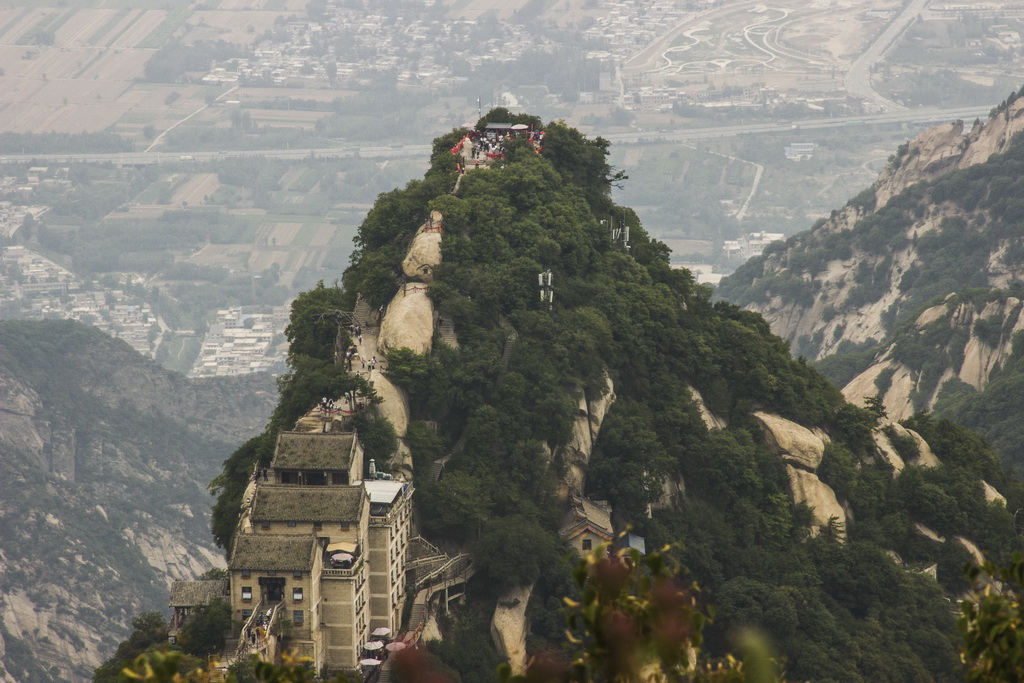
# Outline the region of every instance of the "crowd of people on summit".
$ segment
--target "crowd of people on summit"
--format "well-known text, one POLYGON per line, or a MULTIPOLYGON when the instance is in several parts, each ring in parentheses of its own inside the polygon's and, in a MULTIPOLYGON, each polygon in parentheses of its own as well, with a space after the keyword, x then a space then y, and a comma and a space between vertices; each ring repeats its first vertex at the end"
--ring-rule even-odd
POLYGON ((473 130, 466 134, 450 152, 455 155, 463 154, 464 149, 469 146, 469 157, 473 165, 479 165, 485 160, 495 160, 504 159, 507 144, 517 136, 526 136, 536 152, 541 153, 543 145, 544 131, 534 131, 524 124, 489 124, 483 131, 473 130))

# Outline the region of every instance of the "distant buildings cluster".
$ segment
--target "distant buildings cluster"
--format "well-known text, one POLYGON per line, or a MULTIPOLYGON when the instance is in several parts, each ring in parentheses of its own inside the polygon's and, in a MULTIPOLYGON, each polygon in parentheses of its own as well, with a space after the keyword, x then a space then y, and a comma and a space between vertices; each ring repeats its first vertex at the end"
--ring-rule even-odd
POLYGON ((0 248, 0 311, 3 317, 25 319, 71 319, 97 327, 113 337, 122 339, 140 353, 152 357, 155 349, 153 343, 160 327, 153 329, 157 319, 147 303, 140 302, 120 289, 85 290, 81 281, 72 272, 24 246, 17 245, 0 248))
POLYGON ((676 105, 681 105, 714 109, 747 109, 756 111, 785 104, 799 104, 811 109, 825 110, 828 105, 857 105, 848 98, 842 80, 827 77, 802 80, 789 89, 754 85, 719 89, 712 87, 701 89, 645 86, 624 92, 622 101, 624 108, 634 111, 652 112, 672 110, 676 105))
POLYGON ((290 21, 253 45, 252 57, 240 57, 217 63, 202 78, 202 82, 214 84, 237 83, 284 87, 325 88, 341 84, 369 85, 382 73, 393 73, 399 84, 421 85, 435 88, 452 86, 459 78, 441 56, 456 57, 475 69, 487 62, 509 62, 518 60, 526 50, 538 49, 538 40, 527 33, 521 25, 502 24, 502 36, 479 44, 471 38, 477 27, 477 21, 407 20, 393 21, 381 14, 366 14, 328 1, 323 21, 290 21), (344 55, 336 49, 339 44, 346 46, 344 55))
POLYGON ((603 2, 600 6, 608 10, 605 15, 597 18, 593 25, 583 31, 583 35, 590 43, 608 46, 606 51, 593 51, 588 55, 593 58, 605 60, 630 56, 643 49, 652 41, 693 12, 685 9, 670 0, 656 0, 642 3, 619 1, 603 2))
MULTIPOLYGON (((421 19, 423 7, 409 7, 409 17, 368 14, 329 0, 317 20, 287 22, 254 43, 251 57, 236 58, 217 63, 201 78, 206 84, 255 83, 280 87, 323 87, 370 84, 378 73, 394 73, 398 84, 419 85, 435 89, 448 87, 467 77, 466 67, 477 70, 489 63, 513 63, 530 51, 553 50, 560 45, 548 35, 530 31, 530 25, 511 21, 500 23, 500 35, 491 35, 484 20, 446 20, 441 12, 421 19)), ((637 53, 697 8, 686 10, 670 0, 639 2, 599 0, 597 5, 606 11, 581 32, 585 45, 601 45, 601 49, 588 50, 585 56, 611 66, 637 53)), ((598 93, 619 93, 609 70, 602 74, 598 93)), ((595 97, 591 91, 582 97, 595 97)))
MULTIPOLYGON (((737 263, 762 254, 765 248, 771 243, 785 239, 785 235, 781 233, 762 232, 750 232, 736 240, 724 240, 722 248, 722 253, 727 261, 733 262, 725 266, 726 273, 721 272, 722 262, 717 265, 707 262, 676 262, 672 264, 672 268, 684 268, 690 271, 698 284, 718 285, 721 279, 737 265, 737 263)), ((711 257, 710 251, 706 256, 711 257)))
POLYGON ((204 338, 201 351, 188 377, 206 377, 239 375, 268 371, 281 361, 281 356, 276 352, 275 337, 283 331, 288 321, 288 306, 275 307, 270 314, 244 312, 239 306, 217 311, 217 320, 209 329, 204 338))
POLYGON ((788 160, 799 161, 812 158, 816 148, 816 143, 808 142, 795 142, 784 147, 784 154, 788 160))
MULTIPOLYGON (((550 36, 531 34, 528 25, 511 22, 501 23, 501 36, 491 35, 484 21, 410 17, 397 20, 385 14, 368 14, 329 1, 318 21, 289 21, 254 43, 251 55, 216 63, 202 78, 203 83, 220 84, 236 83, 283 87, 324 88, 346 85, 368 85, 385 73, 393 75, 397 84, 426 86, 435 90, 451 86, 488 64, 513 63, 530 51, 557 49, 550 36)), ((581 102, 618 102, 631 111, 668 111, 678 104, 708 108, 741 108, 760 109, 783 103, 800 103, 823 110, 829 102, 848 104, 842 80, 825 76, 807 79, 786 90, 760 86, 726 89, 682 87, 629 87, 624 91, 615 77, 617 67, 701 6, 683 7, 669 0, 648 3, 604 1, 598 4, 605 11, 581 32, 584 44, 602 46, 586 51, 586 57, 602 64, 596 90, 580 92, 581 102)))
MULTIPOLYGON (((0 247, 0 318, 37 319, 70 319, 97 327, 111 336, 123 340, 144 356, 154 357, 163 330, 167 330, 149 304, 124 289, 107 287, 90 289, 69 270, 23 245, 0 247)), ((190 377, 227 376, 269 371, 282 361, 283 355, 276 343, 288 322, 288 306, 277 306, 269 313, 249 313, 238 307, 219 310, 216 321, 205 336, 199 356, 191 372, 190 377)), ((138 275, 121 274, 129 282, 142 279, 138 275)), ((178 336, 193 336, 193 331, 175 330, 178 336)), ((4 209, 0 204, 0 227, 4 209)))
POLYGON ((761 254, 767 246, 773 242, 785 239, 785 235, 781 233, 759 232, 752 232, 736 240, 726 240, 723 244, 723 250, 726 256, 731 259, 747 259, 761 254))
POLYGON ((0 177, 0 210, 5 214, 7 219, 0 223, 0 233, 9 234, 18 228, 27 214, 31 214, 37 219, 50 209, 44 206, 24 206, 24 202, 31 201, 34 191, 38 189, 69 190, 72 186, 67 166, 51 170, 49 167, 30 167, 24 178, 13 176, 0 177))

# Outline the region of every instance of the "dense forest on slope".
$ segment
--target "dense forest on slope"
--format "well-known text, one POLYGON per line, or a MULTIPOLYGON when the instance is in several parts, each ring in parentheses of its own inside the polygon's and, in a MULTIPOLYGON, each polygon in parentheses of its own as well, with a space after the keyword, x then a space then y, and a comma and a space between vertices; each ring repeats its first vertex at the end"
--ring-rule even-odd
MULTIPOLYGON (((938 416, 946 417, 975 431, 986 438, 1001 455, 1003 462, 1019 472, 1024 471, 1024 430, 1019 421, 1018 408, 1024 395, 1024 333, 1019 328, 1024 288, 1018 285, 1010 289, 970 289, 930 302, 923 309, 942 308, 948 313, 923 326, 915 325, 910 321, 899 325, 889 345, 891 358, 919 373, 918 388, 913 397, 918 402, 937 392, 933 411, 938 416), (991 353, 993 368, 982 391, 950 374, 948 368, 958 368, 971 344, 984 346, 991 353), (975 314, 973 324, 958 323, 966 306, 975 314), (994 350, 1010 348, 1009 353, 997 354, 994 350), (984 311, 996 311, 993 315, 983 316, 984 311)), ((848 354, 838 354, 819 363, 826 373, 846 365, 848 370, 856 367, 848 354)), ((883 373, 875 383, 882 392, 890 375, 883 373)), ((880 346, 868 351, 866 355, 879 354, 880 346)))
MULTIPOLYGON (((716 295, 755 309, 774 299, 777 311, 802 309, 819 320, 816 333, 793 338, 797 352, 813 357, 831 349, 817 366, 841 387, 872 368, 882 367, 870 393, 886 396, 895 375, 908 370, 913 389, 903 392, 914 411, 931 410, 979 432, 993 443, 1008 466, 1024 469, 1024 440, 1014 406, 1024 381, 1024 368, 1021 364, 1020 301, 1024 294, 1024 193, 1024 136, 1014 133, 1005 153, 991 155, 986 161, 908 185, 875 212, 874 188, 868 189, 847 204, 861 213, 849 230, 823 221, 810 230, 771 247, 724 280, 716 295), (844 338, 857 311, 880 311, 881 328, 874 333, 874 340, 856 343, 844 338), (844 287, 826 275, 840 264, 854 275, 844 287), (782 259, 782 269, 767 265, 782 259)), ((889 177, 911 162, 925 144, 916 141, 901 146, 890 160, 889 177)), ((1003 117, 1019 96, 1015 93, 992 112, 1003 117)))
MULTIPOLYGON (((950 422, 921 417, 912 423, 944 464, 936 469, 908 466, 898 474, 875 450, 878 414, 846 403, 824 376, 791 353, 760 316, 713 299, 686 271, 669 268, 667 247, 648 236, 631 210, 610 202, 609 187, 622 179, 606 162, 608 144, 556 122, 547 124, 542 154, 520 139, 509 145, 503 165, 462 175, 456 195, 457 159, 448 152, 466 132, 459 129, 435 141, 430 169, 422 179, 380 196, 361 228, 343 288, 319 287, 299 298, 289 330, 292 372, 283 381, 284 398, 265 435, 244 446, 225 463, 213 528, 219 544, 227 548, 241 490, 254 460, 268 461, 274 435, 324 394, 358 386, 333 364, 334 322, 320 313, 353 306, 359 293, 375 308, 391 300, 401 280, 401 261, 414 234, 432 209, 444 214, 443 261, 435 270, 428 296, 459 333, 459 350, 437 343, 426 356, 401 349, 389 355, 388 377, 408 392, 412 420, 406 438, 415 464, 419 526, 430 539, 471 548, 479 568, 467 607, 446 624, 446 641, 434 651, 467 682, 487 680, 498 658, 487 636, 487 618, 506 587, 536 583, 529 611, 533 652, 561 641, 560 598, 570 586, 562 542, 556 532, 565 504, 566 451, 582 395, 616 394, 593 447, 585 492, 612 503, 618 522, 631 524, 651 548, 669 544, 718 610, 706 644, 712 657, 730 649, 740 628, 755 627, 767 633, 793 680, 953 680, 959 677, 950 597, 964 589, 961 568, 970 555, 952 538, 966 536, 997 559, 1020 547, 1008 507, 985 502, 982 477, 1007 497, 1010 511, 1024 505, 1024 489, 980 439, 950 422), (818 475, 845 504, 847 523, 812 529, 809 507, 793 503, 786 470, 751 413, 760 409, 828 435, 818 475), (537 297, 537 272, 552 271, 556 298, 551 308, 537 297), (630 226, 630 249, 613 241, 602 220, 630 226), (708 429, 691 387, 728 427, 708 429), (440 482, 426 478, 432 460, 453 453, 440 482), (924 524, 950 542, 929 540, 914 525, 924 524)), ((385 423, 367 420, 361 432, 381 454, 394 446, 385 423)), ((540 124, 533 118, 497 110, 480 120, 540 124)), ((893 441, 909 461, 917 455, 916 441, 893 434, 893 441)))
POLYGON ((222 459, 245 436, 256 431, 273 404, 273 384, 267 376, 196 381, 166 371, 100 330, 71 321, 4 321, 0 327, 0 533, 0 665, 20 683, 88 680, 96 666, 126 633, 132 616, 142 609, 164 609, 167 578, 193 578, 220 560, 206 536, 209 501, 205 486, 222 459))
MULTIPOLYGON (((822 316, 826 321, 838 313, 879 301, 895 286, 900 296, 881 316, 887 333, 892 333, 899 322, 907 319, 929 300, 968 288, 1022 286, 1016 275, 1024 264, 1024 139, 1018 134, 1005 154, 993 155, 987 162, 947 173, 934 180, 913 184, 888 201, 882 208, 859 219, 851 230, 822 230, 824 219, 810 230, 768 247, 763 255, 750 260, 722 282, 717 296, 743 306, 775 297, 808 305, 821 296, 828 300, 822 316), (843 292, 823 292, 818 278, 833 262, 854 259, 854 286, 843 292), (789 252, 784 270, 766 274, 764 265, 773 255, 789 252)), ((874 190, 870 188, 851 200, 847 206, 869 208, 875 205, 874 190)), ((813 356, 824 339, 800 339, 799 350, 813 356)), ((911 151, 905 144, 895 154, 891 164, 896 169, 911 151)))

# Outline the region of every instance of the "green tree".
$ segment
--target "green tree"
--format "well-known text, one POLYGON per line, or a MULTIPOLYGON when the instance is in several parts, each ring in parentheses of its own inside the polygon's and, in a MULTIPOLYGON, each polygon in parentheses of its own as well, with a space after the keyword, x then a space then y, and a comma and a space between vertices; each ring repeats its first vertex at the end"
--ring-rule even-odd
POLYGON ((407 347, 402 347, 389 350, 386 357, 386 374, 392 382, 413 394, 424 394, 429 390, 432 377, 437 371, 436 363, 430 356, 419 354, 407 347))
POLYGON ((557 561, 558 552, 553 539, 536 521, 519 515, 492 520, 484 529, 474 549, 474 557, 480 569, 498 584, 507 587, 528 585, 536 581, 544 565, 557 561))
POLYGON ((422 496, 423 523, 431 535, 467 541, 479 538, 485 523, 489 520, 492 503, 490 488, 484 481, 464 471, 446 472, 440 481, 426 485, 418 495, 422 496))
POLYGON ((325 361, 335 361, 334 355, 339 336, 347 338, 343 331, 343 320, 336 315, 337 311, 351 310, 352 302, 338 286, 326 287, 321 279, 313 289, 302 293, 292 303, 289 325, 285 328, 285 334, 289 342, 289 358, 301 355, 325 361))
POLYGON ((263 457, 268 463, 274 444, 274 434, 265 433, 251 439, 241 446, 225 460, 221 473, 210 482, 209 491, 217 499, 212 508, 211 521, 211 529, 215 544, 224 549, 229 549, 236 526, 243 495, 257 462, 263 457))
POLYGON ((217 598, 207 605, 197 608, 181 631, 179 637, 182 648, 185 653, 198 656, 204 656, 222 651, 226 641, 226 636, 231 627, 232 612, 230 603, 222 598, 217 598))
POLYGON ((166 645, 168 637, 168 625, 166 620, 159 612, 149 611, 140 614, 132 620, 133 631, 128 638, 120 643, 115 653, 95 670, 93 679, 95 683, 113 683, 122 681, 121 674, 122 670, 153 645, 166 645))
POLYGON ((398 448, 398 440, 394 427, 388 419, 374 411, 365 410, 358 413, 353 419, 352 424, 358 434, 361 443, 364 449, 364 457, 367 463, 373 458, 376 462, 379 470, 383 470, 398 448))
POLYGON ((1007 566, 1000 566, 986 561, 981 567, 970 565, 965 569, 965 576, 974 584, 975 590, 969 598, 961 602, 957 627, 963 639, 961 659, 967 667, 966 680, 996 683, 1024 679, 1024 611, 1021 604, 1021 597, 1024 592, 1024 557, 1018 551, 1007 566))

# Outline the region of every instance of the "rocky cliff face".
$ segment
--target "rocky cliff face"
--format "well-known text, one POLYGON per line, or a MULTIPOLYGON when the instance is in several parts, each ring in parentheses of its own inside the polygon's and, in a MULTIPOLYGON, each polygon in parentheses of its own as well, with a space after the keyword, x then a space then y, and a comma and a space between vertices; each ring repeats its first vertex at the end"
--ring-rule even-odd
POLYGON ((890 419, 902 420, 921 410, 932 410, 950 380, 956 380, 951 386, 964 385, 981 392, 1012 356, 1014 335, 1024 328, 1024 303, 1014 296, 998 296, 993 300, 973 300, 951 294, 945 301, 926 309, 879 351, 870 365, 843 388, 844 394, 851 402, 860 403, 868 396, 880 396, 890 419))
POLYGON ((586 487, 586 475, 595 442, 600 432, 600 428, 608 409, 615 400, 614 385, 610 377, 605 374, 605 392, 597 396, 589 396, 581 388, 577 398, 578 410, 569 442, 561 450, 561 454, 567 464, 567 470, 563 478, 563 486, 569 495, 582 496, 586 487))
POLYGON ((832 488, 819 479, 816 472, 824 457, 825 445, 830 439, 823 432, 814 431, 774 414, 759 411, 752 414, 761 425, 766 444, 783 462, 790 486, 791 499, 796 504, 803 503, 812 511, 811 535, 817 535, 824 528, 834 522, 841 536, 845 536, 846 513, 832 488))
MULTIPOLYGON (((775 333, 791 342, 799 353, 819 360, 844 347, 884 341, 898 312, 908 312, 905 305, 917 274, 930 258, 920 247, 929 239, 945 238, 944 229, 965 231, 968 225, 982 231, 990 217, 964 210, 963 203, 940 199, 915 205, 914 187, 984 163, 1010 149, 1015 135, 1024 129, 1024 97, 1010 103, 985 123, 957 121, 928 130, 899 149, 873 186, 809 232, 799 235, 724 281, 721 293, 762 314, 775 333)), ((1014 243, 1012 239, 994 239, 988 252, 979 258, 961 286, 1005 287, 1014 279, 1016 270, 1007 253, 1014 243)), ((990 186, 984 190, 985 201, 999 201, 990 186)), ((963 187, 947 188, 951 197, 964 194, 963 187)), ((956 290, 953 284, 942 295, 956 290)))
POLYGON ((166 587, 169 580, 191 578, 224 561, 209 539, 209 497, 204 488, 239 441, 259 431, 277 398, 272 378, 258 376, 221 381, 192 382, 142 358, 123 343, 77 323, 0 323, 0 476, 5 483, 0 489, 0 657, 5 673, 0 680, 85 681, 125 634, 131 617, 145 609, 165 610, 166 587))

